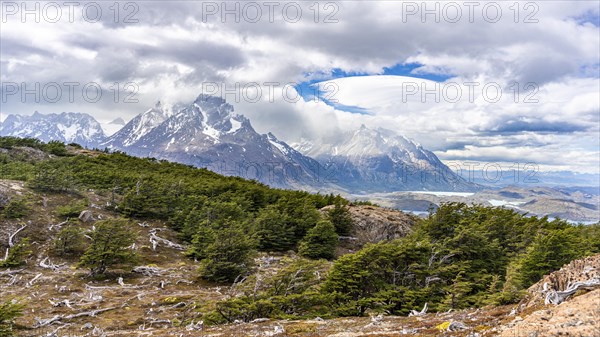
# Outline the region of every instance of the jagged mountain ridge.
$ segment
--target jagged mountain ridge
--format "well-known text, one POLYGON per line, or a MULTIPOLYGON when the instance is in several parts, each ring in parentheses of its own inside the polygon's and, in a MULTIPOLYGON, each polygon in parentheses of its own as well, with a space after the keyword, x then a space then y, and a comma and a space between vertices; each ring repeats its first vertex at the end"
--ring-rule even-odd
POLYGON ((67 143, 77 143, 85 146, 92 147, 96 146, 105 140, 105 135, 100 123, 88 114, 84 113, 65 112, 58 114, 54 113, 50 114, 42 114, 36 111, 33 115, 29 116, 19 115, 8 115, 4 122, 0 123, 0 136, 11 136, 36 138, 46 142, 56 140, 67 143))
POLYGON ((317 145, 306 141, 293 145, 302 153, 315 159, 335 173, 335 179, 339 185, 348 190, 355 192, 382 192, 416 190, 447 191, 472 191, 478 189, 478 185, 467 182, 439 160, 435 154, 427 150, 417 143, 391 130, 381 128, 371 129, 363 125, 357 130, 348 132, 335 139, 327 140, 317 145))
MULTIPOLYGON (((337 140, 314 143, 306 142, 292 146, 278 139, 271 133, 261 135, 255 131, 248 119, 242 115, 234 113, 234 108, 220 97, 201 95, 193 102, 186 105, 165 106, 159 102, 152 108, 136 116, 109 137, 105 136, 99 124, 90 115, 82 114, 90 125, 98 126, 93 138, 73 137, 71 129, 65 128, 52 129, 58 114, 44 115, 37 113, 30 117, 10 115, 2 126, 2 135, 38 138, 45 141, 54 140, 79 143, 83 145, 122 151, 137 156, 164 159, 207 168, 218 173, 257 180, 275 187, 355 193, 370 192, 387 192, 413 190, 452 191, 469 191, 477 189, 477 185, 468 183, 456 175, 431 152, 414 142, 390 130, 382 129, 370 129, 363 125, 360 129, 347 133, 337 140), (36 120, 23 128, 21 120, 36 120)), ((92 133, 83 127, 77 132, 86 135, 92 133)))
POLYGON ((154 157, 207 168, 224 175, 234 175, 257 180, 272 186, 288 188, 292 187, 318 190, 329 185, 318 178, 318 162, 303 155, 271 134, 262 135, 256 132, 247 118, 234 112, 234 108, 223 99, 215 96, 200 95, 193 103, 182 107, 175 112, 169 112, 160 105, 137 116, 101 145, 113 149, 120 150, 138 156, 154 157))

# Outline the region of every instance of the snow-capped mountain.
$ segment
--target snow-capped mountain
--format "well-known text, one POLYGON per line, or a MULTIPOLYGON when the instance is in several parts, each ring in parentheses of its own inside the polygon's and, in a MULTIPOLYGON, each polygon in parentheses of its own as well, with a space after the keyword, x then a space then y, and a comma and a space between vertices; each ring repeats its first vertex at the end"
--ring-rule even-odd
POLYGON ((102 129, 103 127, 104 132, 107 136, 111 136, 115 133, 119 131, 126 123, 121 117, 119 117, 107 123, 101 123, 102 129))
MULTIPOLYGON (((316 143, 307 141, 291 146, 278 139, 272 133, 260 134, 256 132, 247 118, 234 112, 233 107, 220 97, 201 95, 189 105, 164 106, 160 103, 135 117, 107 138, 100 124, 92 116, 81 113, 41 114, 36 112, 31 116, 9 115, 0 126, 0 136, 34 137, 44 141, 57 140, 69 143, 75 142, 85 146, 104 148, 123 151, 131 155, 164 159, 209 169, 218 173, 257 180, 275 187, 354 193, 365 193, 416 190, 445 191, 470 191, 478 189, 478 185, 469 183, 455 174, 432 153, 416 143, 392 131, 384 129, 370 129, 364 126, 359 129, 332 140, 316 143)), ((123 120, 112 123, 116 128, 123 120)))
POLYGON ((390 130, 381 128, 371 129, 363 125, 357 130, 346 133, 341 137, 318 144, 306 141, 293 145, 296 149, 306 155, 316 159, 331 172, 335 172, 333 176, 339 186, 354 193, 369 192, 387 192, 405 190, 462 191, 477 190, 477 185, 469 183, 454 173, 432 153, 413 141, 390 130))
POLYGON ((318 176, 318 162, 303 155, 285 143, 277 139, 273 134, 261 135, 254 130, 249 120, 243 116, 235 113, 233 107, 220 97, 201 95, 194 102, 169 113, 160 105, 137 116, 111 137, 101 146, 124 151, 133 155, 159 158, 211 169, 216 172, 228 175, 234 175, 257 180, 273 186, 318 189, 322 186, 318 176))
POLYGON ((135 117, 118 131, 108 138, 102 145, 103 147, 114 148, 118 148, 124 150, 130 147, 137 143, 139 139, 143 137, 166 120, 170 116, 170 111, 164 108, 159 101, 154 107, 135 117))
POLYGON ((69 143, 77 143, 89 147, 94 147, 105 140, 105 134, 100 124, 90 115, 83 113, 64 112, 59 114, 42 114, 36 111, 33 115, 29 116, 19 115, 8 115, 6 119, 0 125, 0 136, 30 137, 39 139, 46 142, 53 140, 69 143))

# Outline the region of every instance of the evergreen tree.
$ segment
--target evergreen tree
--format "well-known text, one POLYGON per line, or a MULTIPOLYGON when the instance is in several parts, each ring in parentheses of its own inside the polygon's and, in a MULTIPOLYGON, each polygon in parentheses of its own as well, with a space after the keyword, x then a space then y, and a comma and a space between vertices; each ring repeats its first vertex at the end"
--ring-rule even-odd
POLYGON ((526 288, 538 281, 546 274, 559 269, 565 264, 573 260, 582 255, 581 249, 585 249, 585 245, 581 244, 581 240, 577 236, 577 231, 573 228, 568 228, 563 230, 554 231, 545 234, 541 233, 537 236, 534 242, 528 248, 526 252, 517 262, 518 270, 516 277, 520 288, 526 288))
POLYGON ((13 325, 14 327, 14 320, 18 317, 23 315, 23 306, 20 304, 11 301, 7 301, 0 304, 0 336, 5 337, 9 337, 14 336, 13 325))
POLYGON ((193 236, 192 240, 191 245, 187 253, 187 255, 199 261, 204 259, 208 257, 208 248, 214 243, 217 238, 214 230, 206 225, 201 225, 193 236))
POLYGON ((82 229, 72 225, 69 225, 61 230, 58 234, 55 240, 53 249, 53 253, 58 256, 62 257, 72 255, 79 255, 85 251, 84 241, 84 237, 82 229))
POLYGON ((29 187, 35 190, 43 192, 65 192, 73 190, 75 187, 73 176, 71 171, 65 162, 61 160, 55 159, 56 160, 47 161, 37 165, 34 175, 28 182, 29 187))
POLYGON ((29 213, 30 209, 26 199, 22 198, 12 198, 6 205, 2 211, 3 217, 7 219, 17 219, 21 218, 25 216, 29 213))
POLYGON ((0 267, 5 268, 9 267, 13 267, 21 265, 25 262, 25 258, 33 252, 30 249, 29 238, 25 238, 15 245, 9 249, 8 255, 5 260, 0 261, 0 267))
POLYGON ((207 280, 215 282, 234 282, 235 280, 248 274, 253 262, 252 257, 255 251, 255 240, 248 235, 248 231, 239 225, 232 225, 219 231, 216 234, 217 239, 208 246, 205 251, 205 257, 201 262, 199 271, 201 277, 207 280))
POLYGON ((259 212, 255 221, 256 227, 256 231, 259 242, 259 249, 267 251, 284 251, 290 249, 294 243, 294 228, 289 223, 289 217, 278 210, 276 206, 270 205, 263 209, 259 212))
POLYGON ((124 220, 106 220, 95 223, 96 228, 91 234, 92 241, 89 247, 81 258, 80 263, 81 266, 89 267, 92 275, 97 275, 104 274, 109 267, 119 264, 129 264, 135 260, 135 253, 129 248, 135 241, 135 235, 132 231, 128 229, 128 221, 124 220))
POLYGON ((338 235, 345 236, 349 235, 352 229, 353 221, 350 212, 347 207, 344 206, 341 201, 337 200, 336 201, 333 208, 328 211, 328 217, 332 224, 333 224, 338 235))
POLYGON ((309 230, 305 237, 300 243, 298 253, 303 256, 314 259, 324 258, 325 259, 333 259, 338 240, 338 235, 336 234, 334 226, 328 220, 322 220, 318 222, 316 226, 309 230))

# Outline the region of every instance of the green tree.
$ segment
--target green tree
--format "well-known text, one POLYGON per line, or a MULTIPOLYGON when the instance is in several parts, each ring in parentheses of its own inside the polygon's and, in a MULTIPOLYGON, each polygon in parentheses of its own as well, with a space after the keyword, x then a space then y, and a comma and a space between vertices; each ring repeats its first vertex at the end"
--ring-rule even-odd
POLYGON ((584 255, 581 248, 585 249, 585 246, 577 235, 577 230, 573 227, 562 230, 552 231, 548 233, 540 233, 526 252, 520 259, 516 261, 517 267, 517 274, 516 279, 520 288, 526 288, 538 281, 545 275, 553 271, 557 270, 565 264, 584 255))
POLYGON ((135 241, 136 235, 128 227, 128 220, 108 220, 100 221, 95 224, 96 228, 91 234, 92 242, 81 258, 80 265, 85 267, 89 267, 92 275, 97 275, 104 274, 109 267, 119 264, 128 264, 135 261, 136 254, 129 248, 135 241))
POLYGON ((2 215, 7 219, 16 219, 21 218, 25 216, 29 213, 30 209, 29 205, 26 199, 22 198, 12 198, 6 205, 2 211, 2 215))
POLYGON ((205 225, 198 227, 198 228, 193 236, 191 244, 189 249, 187 255, 199 261, 204 259, 208 257, 208 250, 210 246, 214 243, 217 238, 216 235, 215 230, 205 225))
POLYGON ((88 204, 87 200, 78 200, 65 205, 59 206, 56 208, 56 212, 59 216, 66 217, 78 217, 82 211, 86 209, 88 204))
POLYGON ((298 253, 302 256, 314 259, 324 258, 325 259, 333 259, 338 240, 338 236, 333 225, 332 225, 330 221, 325 220, 321 220, 311 229, 308 232, 304 238, 300 243, 298 253))
POLYGON ((247 230, 239 225, 232 225, 217 232, 217 239, 206 248, 205 257, 201 262, 199 270, 200 276, 207 280, 215 282, 232 282, 248 273, 253 263, 252 256, 254 255, 256 243, 254 239, 249 236, 247 230))
POLYGON ((30 249, 29 239, 25 238, 15 245, 9 249, 8 255, 5 260, 0 261, 0 267, 6 268, 9 267, 13 267, 21 265, 25 262, 25 258, 33 252, 30 249))
POLYGON ((83 230, 82 229, 72 225, 70 225, 60 230, 55 240, 53 248, 53 253, 58 256, 63 256, 78 255, 84 252, 85 250, 83 230))
POLYGON ((338 200, 334 205, 335 206, 328 211, 328 217, 331 222, 334 226, 337 233, 342 236, 346 236, 350 234, 353 224, 352 217, 348 208, 343 205, 341 201, 338 200))
POLYGON ((259 212, 255 221, 256 227, 256 232, 259 242, 259 249, 267 251, 284 251, 293 247, 294 243, 294 229, 289 222, 289 217, 285 214, 280 212, 275 205, 270 205, 259 212))
POLYGON ((28 184, 32 189, 43 192, 67 192, 72 191, 75 187, 75 180, 73 176, 73 173, 65 161, 56 158, 55 160, 47 161, 37 165, 32 178, 28 180, 28 184))
POLYGON ((14 324, 14 320, 18 317, 23 315, 23 306, 13 301, 7 301, 0 304, 0 337, 7 337, 14 336, 14 332, 13 330, 14 324))
POLYGON ((48 152, 54 155, 60 156, 64 156, 68 155, 68 152, 66 148, 65 144, 59 141, 51 141, 46 144, 45 149, 48 152))

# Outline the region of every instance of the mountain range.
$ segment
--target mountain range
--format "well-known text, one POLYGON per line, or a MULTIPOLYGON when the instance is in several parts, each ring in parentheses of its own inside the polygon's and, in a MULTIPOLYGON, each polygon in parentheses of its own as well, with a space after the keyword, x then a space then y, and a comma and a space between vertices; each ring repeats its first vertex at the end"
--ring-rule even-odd
POLYGON ((58 114, 42 114, 36 111, 33 115, 29 116, 19 115, 8 115, 4 121, 0 125, 0 136, 8 136, 36 138, 45 142, 56 140, 67 143, 77 143, 84 146, 93 147, 101 143, 106 137, 100 123, 87 113, 81 113, 65 112, 58 114))
MULTIPOLYGON (((305 141, 291 146, 277 138, 273 133, 261 134, 255 131, 248 119, 242 115, 234 113, 234 108, 222 98, 208 95, 200 95, 192 103, 166 107, 159 102, 153 107, 135 117, 111 135, 107 136, 98 122, 90 115, 83 113, 67 113, 42 115, 36 112, 32 116, 10 115, 0 126, 0 136, 34 137, 44 141, 57 140, 69 143, 75 142, 88 147, 106 148, 142 157, 152 157, 207 168, 218 173, 257 180, 273 187, 302 189, 313 191, 338 191, 351 193, 384 192, 415 190, 444 191, 476 191, 480 186, 468 182, 455 174, 432 153, 413 141, 390 130, 369 128, 364 125, 337 138, 325 141, 305 141)), ((111 122, 115 128, 123 120, 111 122)))

